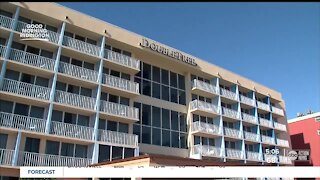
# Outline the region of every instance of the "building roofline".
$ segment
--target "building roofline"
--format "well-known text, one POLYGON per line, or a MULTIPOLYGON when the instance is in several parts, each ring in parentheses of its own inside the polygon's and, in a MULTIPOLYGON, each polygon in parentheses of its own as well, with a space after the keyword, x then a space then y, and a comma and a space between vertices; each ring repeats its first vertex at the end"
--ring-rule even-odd
POLYGON ((305 120, 315 117, 320 117, 320 112, 316 112, 316 113, 311 114, 300 117, 295 118, 287 120, 288 124, 296 122, 305 120))

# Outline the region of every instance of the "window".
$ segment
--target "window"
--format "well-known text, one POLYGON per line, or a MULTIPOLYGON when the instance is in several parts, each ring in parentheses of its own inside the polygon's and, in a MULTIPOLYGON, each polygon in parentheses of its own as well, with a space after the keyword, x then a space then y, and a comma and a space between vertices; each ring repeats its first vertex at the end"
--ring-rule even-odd
POLYGON ((164 84, 169 85, 169 77, 168 73, 170 73, 166 70, 163 70, 162 68, 161 73, 161 82, 164 84))
POLYGON ((143 94, 149 96, 151 96, 151 82, 146 80, 143 80, 143 94))
POLYGON ((160 83, 160 68, 153 66, 152 69, 152 80, 160 83))
POLYGON ((82 145, 76 144, 75 149, 75 157, 83 158, 87 158, 87 147, 86 145, 82 145))
POLYGON ((142 112, 142 124, 147 125, 151 125, 151 107, 152 106, 143 104, 142 109, 143 107, 142 112))
POLYGON ((100 143, 99 148, 99 153, 98 162, 110 161, 110 146, 106 145, 101 145, 100 143))
POLYGON ((178 75, 179 88, 185 90, 185 77, 179 74, 178 75))
POLYGON ((177 74, 176 73, 170 72, 170 86, 177 87, 177 74))
POLYGON ((162 128, 170 129, 170 117, 169 110, 165 109, 162 109, 162 128))
POLYGON ((29 110, 29 106, 24 104, 16 103, 15 107, 14 114, 20 114, 18 115, 28 116, 29 110))
POLYGON ((200 138, 199 136, 194 136, 194 145, 200 144, 201 139, 200 138))
POLYGON ((108 121, 107 128, 107 130, 113 131, 117 131, 117 122, 112 121, 108 121))
POLYGON ((6 149, 8 136, 9 135, 0 133, 0 149, 6 149))
POLYGON ((130 148, 124 148, 124 158, 134 157, 134 149, 130 148))
POLYGON ((13 102, 2 100, 0 100, 0 111, 3 112, 12 113, 13 106, 13 102))
POLYGON ((179 136, 179 132, 171 131, 171 137, 172 147, 179 148, 180 145, 179 140, 180 139, 179 136))
POLYGON ((177 94, 177 89, 173 88, 170 88, 170 96, 171 94, 170 98, 171 102, 178 103, 177 94))
POLYGON ((42 119, 44 116, 44 109, 43 107, 31 106, 30 115, 30 117, 33 117, 42 119))
POLYGON ((151 129, 150 127, 142 126, 142 143, 151 144, 151 129))
POLYGON ((73 157, 74 151, 74 144, 66 143, 62 143, 61 148, 61 155, 64 156, 69 156, 73 157))
POLYGON ((143 78, 146 79, 151 79, 151 65, 144 63, 143 64, 143 78))
POLYGON ((162 94, 161 99, 164 100, 169 101, 169 87, 164 85, 160 86, 163 88, 161 90, 162 94))
POLYGON ((133 134, 139 135, 138 136, 138 142, 140 143, 141 142, 140 137, 141 137, 140 132, 141 132, 140 127, 140 125, 134 124, 133 125, 133 134))
POLYGON ((119 132, 128 133, 129 128, 128 124, 120 123, 119 121, 119 132))
POLYGON ((180 148, 187 148, 187 134, 185 133, 180 133, 180 148))
POLYGON ((160 147, 161 143, 161 129, 156 128, 152 128, 152 144, 155 145, 159 145, 160 147))
POLYGON ((122 147, 112 146, 112 160, 121 159, 122 159, 122 154, 123 148, 122 147))
POLYGON ((46 145, 46 154, 59 155, 59 148, 60 144, 59 142, 47 140, 46 145))
POLYGON ((25 147, 24 151, 29 152, 39 153, 39 151, 40 139, 33 138, 27 137, 25 143, 25 147))
POLYGON ((160 92, 161 88, 160 90, 160 84, 156 83, 152 83, 152 97, 159 99, 160 99, 160 92))
POLYGON ((165 146, 170 147, 170 132, 171 131, 167 130, 162 129, 162 146, 165 146))
POLYGON ((161 117, 160 108, 156 107, 153 106, 152 109, 152 126, 157 127, 161 127, 161 117))
POLYGON ((179 125, 178 112, 174 111, 171 111, 171 129, 174 130, 178 131, 179 129, 179 125))
POLYGON ((129 103, 130 99, 129 98, 121 97, 120 98, 120 104, 124 105, 129 106, 129 103))
POLYGON ((235 149, 235 142, 227 141, 225 141, 225 146, 226 148, 235 149))

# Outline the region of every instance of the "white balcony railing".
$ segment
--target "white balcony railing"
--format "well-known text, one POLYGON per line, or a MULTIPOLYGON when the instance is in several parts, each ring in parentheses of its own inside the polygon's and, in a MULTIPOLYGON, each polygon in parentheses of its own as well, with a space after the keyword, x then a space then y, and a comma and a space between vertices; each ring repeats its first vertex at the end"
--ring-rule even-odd
POLYGON ((279 155, 279 163, 286 164, 292 164, 292 162, 290 158, 288 157, 283 156, 279 155))
POLYGON ((14 150, 6 149, 0 149, 0 165, 11 166, 12 166, 12 161, 14 154, 14 150))
POLYGON ((276 122, 274 122, 274 125, 275 129, 282 130, 282 131, 286 131, 287 129, 286 130, 286 125, 276 122))
POLYGON ((88 109, 94 109, 95 107, 96 99, 94 98, 80 95, 71 93, 58 90, 56 90, 55 95, 55 99, 54 97, 55 102, 56 102, 73 106, 75 106, 88 109))
POLYGON ((192 88, 196 88, 213 94, 218 94, 218 90, 217 90, 216 86, 213 85, 200 80, 194 79, 192 82, 192 88))
POLYGON ((5 56, 5 52, 6 54, 7 47, 5 46, 0 45, 0 57, 4 58, 5 56))
POLYGON ((20 152, 19 155, 18 162, 18 166, 58 166, 77 167, 85 167, 91 164, 91 159, 74 157, 56 155, 44 154, 29 152, 20 152))
POLYGON ((274 138, 269 136, 261 135, 262 141, 262 142, 270 144, 275 144, 275 142, 274 138))
POLYGON ((4 112, 0 112, 0 126, 3 127, 29 131, 38 132, 44 133, 46 124, 45 120, 37 118, 25 116, 9 113, 4 112))
POLYGON ((260 154, 257 152, 248 151, 246 152, 247 156, 248 161, 249 160, 260 161, 261 159, 260 154))
POLYGON ((140 60, 136 59, 132 57, 127 56, 113 51, 105 49, 104 54, 104 58, 111 61, 112 62, 125 66, 139 70, 140 68, 140 60))
POLYGON ((241 138, 241 134, 239 130, 226 127, 224 127, 224 132, 226 137, 227 136, 237 138, 241 138))
POLYGON ((235 149, 227 148, 226 149, 226 156, 229 158, 241 159, 245 158, 243 156, 243 151, 235 149))
POLYGON ((89 54, 96 56, 99 56, 100 52, 100 47, 97 46, 89 43, 87 43, 83 41, 66 36, 64 36, 63 39, 63 45, 64 45, 68 47, 72 48, 84 53, 89 54))
POLYGON ((237 98, 236 93, 233 92, 229 90, 222 88, 220 88, 221 97, 222 96, 233 100, 237 100, 237 98))
POLYGON ((287 140, 279 139, 277 137, 277 145, 288 147, 289 147, 289 142, 287 140))
POLYGON ((235 119, 238 119, 238 111, 224 107, 222 107, 222 115, 235 119))
POLYGON ((134 119, 138 120, 139 116, 138 117, 139 110, 136 108, 120 104, 111 102, 103 101, 101 101, 100 106, 100 111, 104 112, 111 115, 117 116, 134 119))
POLYGON ((195 110, 198 109, 204 111, 211 112, 217 114, 219 113, 219 109, 218 106, 211 103, 209 103, 202 101, 198 100, 194 100, 190 102, 190 104, 191 110, 195 110))
POLYGON ((112 131, 106 130, 99 130, 98 141, 107 142, 107 143, 123 145, 132 146, 137 147, 138 145, 138 136, 134 134, 130 134, 126 133, 112 131))
POLYGON ((10 29, 14 28, 13 27, 13 25, 14 19, 11 18, 6 16, 0 15, 0 26, 3 27, 10 29))
POLYGON ((283 109, 273 106, 272 107, 272 112, 273 112, 282 116, 284 116, 284 112, 283 109))
POLYGON ((48 100, 50 95, 50 88, 40 86, 22 82, 14 80, 8 79, 4 79, 2 90, 3 91, 12 93, 24 96, 26 96, 39 99, 48 100))
POLYGON ((59 62, 59 72, 62 73, 79 78, 87 80, 96 82, 98 78, 98 72, 90 69, 83 68, 78 66, 63 62, 59 62))
POLYGON ((109 86, 123 90, 128 91, 139 94, 139 84, 134 82, 132 82, 128 80, 113 76, 104 74, 102 78, 102 83, 107 84, 105 85, 109 86))
POLYGON ((243 103, 251 106, 255 106, 254 101, 254 100, 248 97, 241 95, 240 96, 240 101, 243 103))
POLYGON ((48 70, 53 70, 55 61, 56 60, 52 59, 34 54, 19 50, 15 49, 11 49, 10 52, 9 59, 17 62, 33 66, 48 70))
POLYGON ((52 121, 51 129, 50 134, 55 134, 55 135, 68 137, 75 138, 79 139, 92 140, 93 130, 93 128, 79 125, 67 123, 58 122, 56 121, 52 121))
POLYGON ((244 137, 247 141, 248 140, 259 142, 260 141, 259 138, 258 134, 253 133, 245 131, 244 132, 244 137))
POLYGON ((257 101, 258 108, 268 111, 270 111, 270 109, 269 105, 263 102, 259 101, 257 101))
POLYGON ((197 131, 211 134, 216 134, 220 135, 221 133, 220 129, 217 125, 205 123, 200 121, 195 121, 197 122, 193 122, 191 126, 193 132, 197 131))
POLYGON ((223 153, 221 148, 213 146, 203 145, 197 144, 199 145, 194 145, 193 148, 193 153, 196 154, 200 154, 201 156, 214 157, 222 157, 222 153, 223 153))
POLYGON ((255 116, 249 114, 243 113, 242 112, 242 117, 243 121, 250 122, 251 123, 255 123, 256 125, 257 122, 255 116))
POLYGON ((271 120, 268 120, 260 117, 259 119, 260 123, 260 125, 272 128, 273 127, 272 122, 271 120))
MULTIPOLYGON (((49 41, 57 44, 59 39, 59 34, 55 32, 48 30, 47 31, 49 37, 48 38, 49 41)), ((22 32, 22 29, 26 29, 26 28, 28 24, 24 22, 20 21, 18 21, 17 24, 16 31, 21 32, 22 32)))

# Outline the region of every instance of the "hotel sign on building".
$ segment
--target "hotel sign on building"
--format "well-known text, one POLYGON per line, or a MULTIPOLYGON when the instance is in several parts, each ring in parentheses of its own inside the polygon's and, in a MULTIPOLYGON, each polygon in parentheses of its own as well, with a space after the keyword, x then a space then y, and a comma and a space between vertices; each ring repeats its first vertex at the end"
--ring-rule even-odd
POLYGON ((195 61, 195 59, 188 56, 178 51, 171 49, 165 47, 160 45, 155 42, 153 42, 144 38, 143 37, 141 44, 140 42, 140 46, 144 47, 156 52, 172 58, 186 63, 195 66, 197 66, 197 64, 195 61))

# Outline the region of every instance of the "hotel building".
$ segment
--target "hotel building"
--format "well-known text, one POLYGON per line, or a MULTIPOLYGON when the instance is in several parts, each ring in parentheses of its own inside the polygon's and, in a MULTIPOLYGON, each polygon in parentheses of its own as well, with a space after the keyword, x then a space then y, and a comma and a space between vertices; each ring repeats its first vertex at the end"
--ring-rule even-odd
POLYGON ((21 166, 88 166, 92 164, 137 156, 144 154, 155 154, 206 160, 223 164, 232 163, 240 165, 290 165, 291 161, 286 156, 287 150, 291 149, 287 128, 285 105, 280 93, 222 68, 150 39, 65 7, 55 3, 37 3, 4 2, 0 4, 0 53, 1 57, 0 92, 0 176, 17 176, 13 173, 21 166), (47 41, 24 39, 20 37, 30 28, 28 24, 40 24, 46 29, 47 41))

